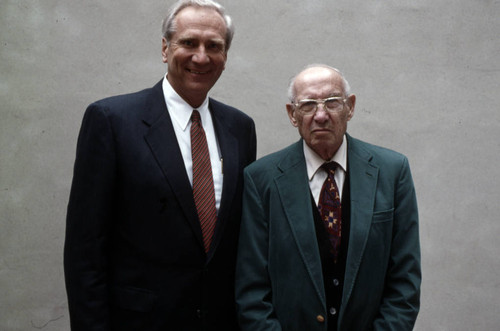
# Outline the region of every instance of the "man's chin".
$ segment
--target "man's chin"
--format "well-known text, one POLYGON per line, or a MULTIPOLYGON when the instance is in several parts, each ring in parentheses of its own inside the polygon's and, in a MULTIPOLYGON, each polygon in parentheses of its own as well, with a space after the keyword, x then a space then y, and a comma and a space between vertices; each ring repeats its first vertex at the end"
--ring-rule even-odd
POLYGON ((311 133, 312 142, 314 142, 318 144, 327 144, 331 143, 332 140, 336 140, 333 132, 328 130, 316 130, 311 133))
POLYGON ((186 89, 191 92, 202 93, 208 93, 208 91, 212 88, 214 84, 209 82, 201 81, 195 81, 191 80, 187 82, 186 83, 186 89))

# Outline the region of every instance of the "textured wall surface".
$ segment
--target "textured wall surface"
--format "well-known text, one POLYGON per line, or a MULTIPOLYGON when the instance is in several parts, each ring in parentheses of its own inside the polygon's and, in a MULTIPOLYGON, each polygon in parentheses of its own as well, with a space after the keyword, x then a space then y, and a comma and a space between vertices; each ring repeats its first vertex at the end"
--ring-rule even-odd
MULTIPOLYGON (((500 1, 390 0, 383 1, 339 0, 238 1, 222 0, 236 24, 236 33, 225 72, 212 92, 212 96, 242 109, 255 119, 258 132, 258 155, 262 156, 298 140, 298 134, 288 121, 285 110, 286 90, 289 78, 307 64, 321 62, 336 66, 344 72, 357 96, 356 112, 348 130, 353 136, 400 151, 409 157, 419 198, 423 268, 422 306, 415 330, 497 330, 500 323, 500 221, 500 95, 500 19, 500 1)), ((155 0, 148 1, 116 0, 63 1, 1 0, 0 8, 0 330, 69 330, 69 323, 62 265, 66 207, 70 188, 77 136, 84 110, 89 103, 107 96, 134 91, 154 85, 166 71, 160 52, 161 41, 160 26, 163 15, 171 2, 155 0)))

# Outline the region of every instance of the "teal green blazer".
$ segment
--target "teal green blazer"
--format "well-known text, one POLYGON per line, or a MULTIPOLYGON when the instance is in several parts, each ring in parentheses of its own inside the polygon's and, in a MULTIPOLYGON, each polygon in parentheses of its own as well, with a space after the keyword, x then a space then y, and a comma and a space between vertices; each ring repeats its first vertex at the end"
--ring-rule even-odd
MULTIPOLYGON (((243 330, 255 331, 262 330, 327 330, 327 311, 321 263, 314 225, 310 193, 303 150, 303 142, 300 140, 287 148, 262 158, 245 169, 244 183, 243 210, 236 275, 236 298, 239 322, 243 330)), ((406 157, 393 151, 372 145, 347 136, 348 169, 351 205, 350 234, 342 302, 338 322, 338 330, 412 330, 419 310, 421 275, 417 204, 410 168, 406 157)))

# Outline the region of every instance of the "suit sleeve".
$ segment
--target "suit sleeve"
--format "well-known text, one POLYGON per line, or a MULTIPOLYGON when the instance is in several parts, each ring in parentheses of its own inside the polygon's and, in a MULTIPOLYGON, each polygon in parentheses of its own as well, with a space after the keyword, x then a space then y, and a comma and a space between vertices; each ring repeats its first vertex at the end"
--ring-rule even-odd
POLYGON ((391 255, 387 272, 385 289, 378 316, 374 321, 373 330, 412 330, 419 310, 420 300, 421 269, 417 201, 414 186, 407 159, 405 157, 396 183, 395 196, 394 223, 391 248, 391 255))
POLYGON ((244 182, 242 220, 239 243, 236 273, 236 301, 240 326, 242 331, 281 330, 281 326, 276 318, 271 300, 272 294, 270 279, 268 273, 268 256, 269 242, 268 221, 259 192, 249 172, 245 169, 244 182))
POLYGON ((115 179, 116 175, 114 141, 111 126, 104 110, 94 103, 86 110, 78 140, 74 174, 67 213, 66 235, 64 250, 64 266, 71 325, 72 331, 85 330, 109 330, 109 315, 107 275, 106 271, 108 262, 107 256, 108 230, 113 217, 113 208, 115 192, 115 179))
POLYGON ((249 164, 256 160, 257 148, 257 144, 256 131, 255 124, 252 119, 251 128, 250 139, 249 158, 249 164))

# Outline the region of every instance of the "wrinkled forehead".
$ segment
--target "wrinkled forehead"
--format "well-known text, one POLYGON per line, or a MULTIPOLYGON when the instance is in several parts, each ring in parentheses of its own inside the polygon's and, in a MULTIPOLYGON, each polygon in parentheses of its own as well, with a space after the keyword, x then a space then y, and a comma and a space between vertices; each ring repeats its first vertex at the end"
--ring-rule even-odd
POLYGON ((344 91, 343 82, 341 76, 336 72, 326 68, 322 68, 311 68, 304 71, 297 76, 294 86, 296 98, 298 99, 311 98, 325 98, 331 96, 343 95, 344 91))
POLYGON ((224 37, 226 33, 226 25, 224 19, 216 10, 211 8, 190 6, 185 8, 178 12, 174 20, 177 28, 177 32, 187 30, 205 30, 209 29, 217 32, 224 37))

